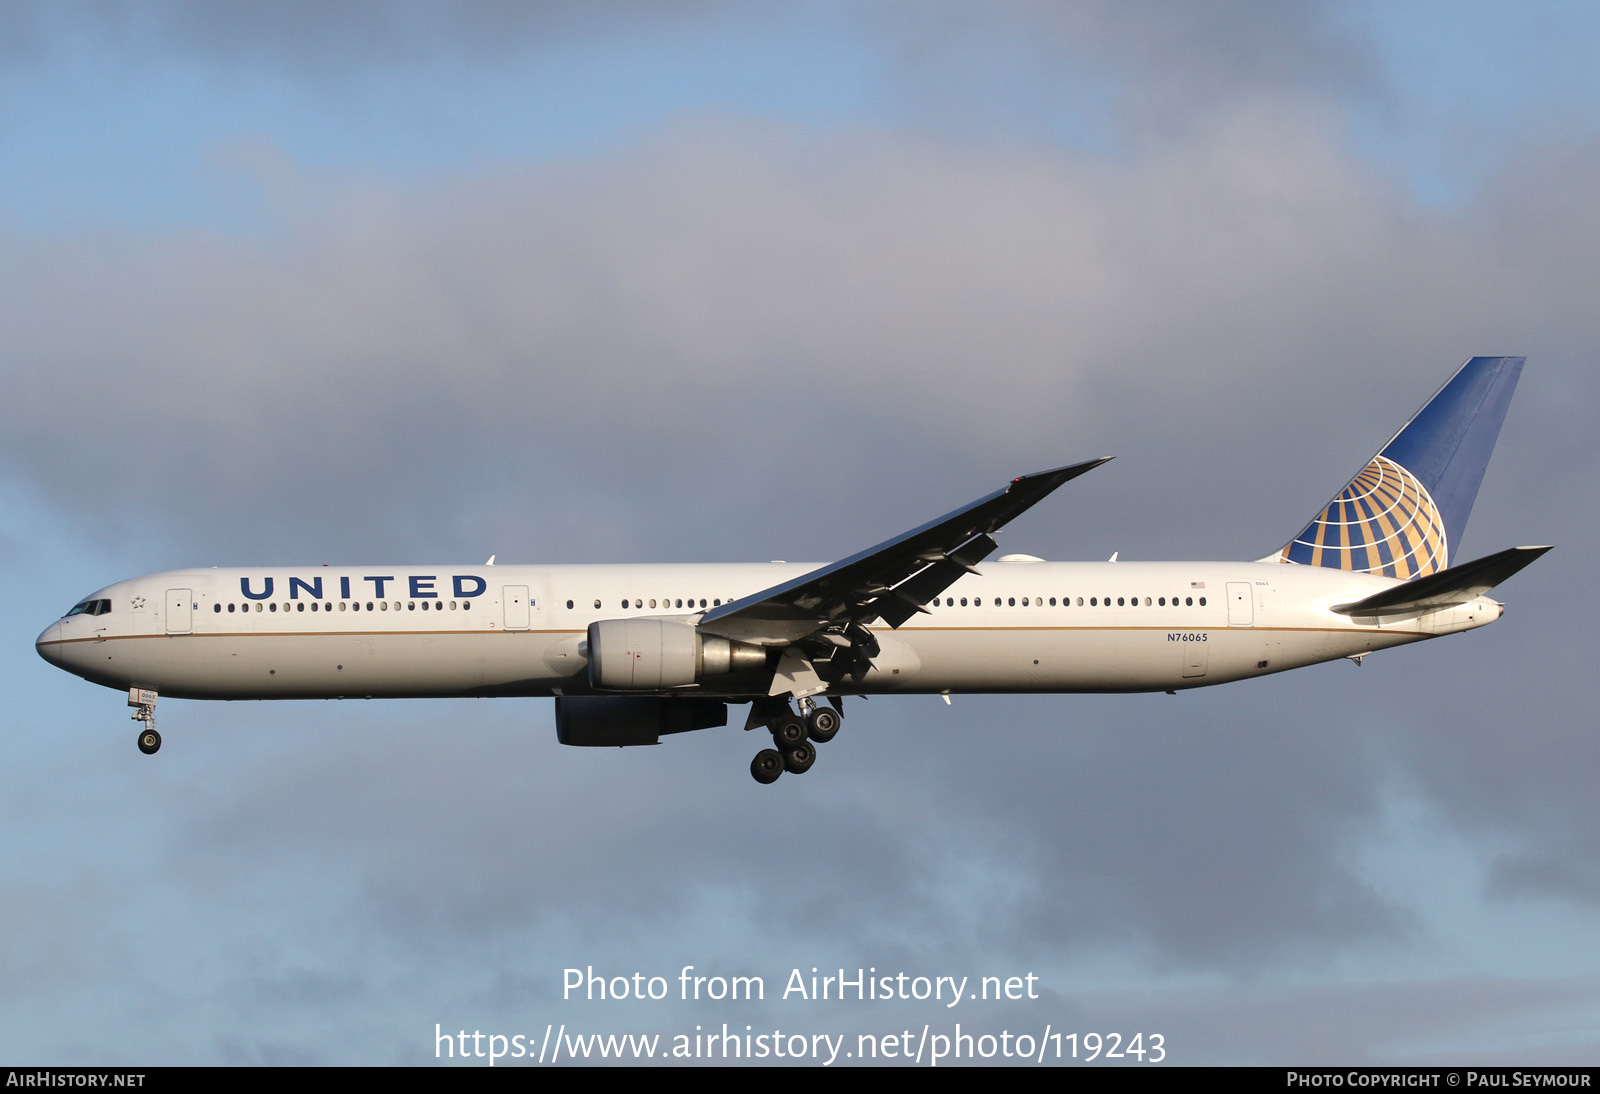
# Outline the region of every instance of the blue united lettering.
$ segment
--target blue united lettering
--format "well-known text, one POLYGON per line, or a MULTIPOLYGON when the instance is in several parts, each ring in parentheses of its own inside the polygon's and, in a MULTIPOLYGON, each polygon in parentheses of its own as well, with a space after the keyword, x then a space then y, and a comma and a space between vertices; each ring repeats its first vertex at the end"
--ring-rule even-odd
POLYGON ((272 596, 274 587, 272 577, 263 578, 264 586, 263 592, 258 593, 252 592, 249 577, 241 577, 240 582, 242 595, 251 600, 265 600, 272 596))
MULTIPOLYGON (((371 586, 369 594, 376 599, 386 599, 387 585, 402 580, 411 598, 440 598, 443 594, 436 587, 443 579, 436 575, 409 575, 403 578, 392 575, 366 575, 359 578, 338 576, 338 597, 344 600, 362 595, 360 590, 352 590, 352 581, 366 582, 371 586)), ((308 599, 323 600, 331 594, 331 588, 325 592, 323 575, 307 579, 290 575, 287 580, 289 600, 301 600, 303 592, 308 599)), ((452 595, 459 599, 470 599, 483 595, 487 590, 487 581, 479 575, 452 575, 449 579, 452 595)), ((247 600, 262 601, 272 598, 275 590, 275 579, 271 576, 254 577, 244 576, 239 579, 241 593, 247 600), (253 586, 258 583, 261 591, 256 591, 253 586)))

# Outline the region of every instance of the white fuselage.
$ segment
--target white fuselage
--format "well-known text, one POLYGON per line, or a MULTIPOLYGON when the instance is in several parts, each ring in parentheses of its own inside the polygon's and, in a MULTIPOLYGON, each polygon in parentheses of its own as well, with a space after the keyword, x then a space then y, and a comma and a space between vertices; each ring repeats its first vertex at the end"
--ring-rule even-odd
MULTIPOLYGON (((257 699, 592 694, 587 668, 586 627, 605 618, 667 618, 693 623, 703 611, 816 569, 806 564, 699 565, 435 566, 202 569, 156 574, 114 584, 93 595, 110 602, 104 614, 79 613, 52 624, 38 639, 39 653, 53 663, 106 687, 149 688, 179 699, 257 699)), ((1483 596, 1458 607, 1396 620, 1353 619, 1330 610, 1398 583, 1356 572, 1276 563, 1086 563, 992 562, 958 581, 898 630, 873 626, 881 648, 868 674, 836 689, 839 693, 1088 692, 1160 691, 1210 685, 1356 655, 1486 624, 1500 617, 1500 603, 1483 596)), ((750 696, 749 681, 709 679, 671 694, 750 696)))

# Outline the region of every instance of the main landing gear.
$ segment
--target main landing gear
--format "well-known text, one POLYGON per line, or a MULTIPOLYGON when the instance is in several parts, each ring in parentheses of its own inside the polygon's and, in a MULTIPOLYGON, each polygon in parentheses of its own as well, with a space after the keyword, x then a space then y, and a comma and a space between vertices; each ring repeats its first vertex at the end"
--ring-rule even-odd
POLYGON ((817 706, 811 698, 804 698, 799 701, 799 712, 791 710, 786 702, 777 701, 765 718, 766 726, 772 734, 774 747, 759 751, 751 763, 751 773, 757 782, 767 784, 774 782, 786 771, 801 775, 811 768, 817 757, 816 744, 825 743, 837 734, 841 726, 841 717, 836 709, 817 706))
POLYGON ((146 755, 154 755, 161 747, 161 738, 155 727, 155 710, 159 694, 154 690, 131 688, 129 692, 128 705, 136 709, 131 716, 132 720, 142 723, 143 727, 139 732, 137 742, 139 750, 146 755))

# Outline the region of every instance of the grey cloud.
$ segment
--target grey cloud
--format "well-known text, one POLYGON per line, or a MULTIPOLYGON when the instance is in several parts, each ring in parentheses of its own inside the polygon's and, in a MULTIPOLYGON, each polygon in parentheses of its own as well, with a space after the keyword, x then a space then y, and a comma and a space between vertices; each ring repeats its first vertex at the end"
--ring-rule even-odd
MULTIPOLYGON (((1468 539, 1487 550, 1524 535, 1587 543, 1596 470, 1586 439, 1594 323, 1580 287, 1596 274, 1588 149, 1557 150, 1541 179, 1508 179, 1467 216, 1426 214, 1352 164, 1303 111, 1262 104, 1141 158, 990 157, 919 141, 805 138, 757 127, 692 126, 593 162, 499 172, 419 189, 291 177, 272 239, 10 238, 0 319, 12 395, 0 410, 4 468, 89 528, 138 530, 169 563, 342 557, 594 559, 839 556, 963 501, 1016 471, 1110 450, 1125 456, 1020 521, 1005 545, 1046 555, 1255 556, 1280 544, 1467 354, 1523 349, 1534 355, 1468 539)), ((1381 832, 1383 789, 1398 778, 1471 836, 1514 850, 1490 881, 1497 891, 1591 901, 1593 752, 1576 732, 1587 708, 1570 655, 1591 614, 1559 552, 1515 580, 1509 617, 1484 633, 1205 695, 855 703, 850 728, 810 776, 761 792, 742 773, 752 747, 732 729, 635 752, 557 750, 544 704, 315 706, 292 726, 249 705, 178 707, 169 729, 202 771, 158 768, 140 814, 170 817, 161 870, 209 907, 322 911, 332 949, 365 958, 375 935, 408 972, 465 951, 452 993, 523 1003, 530 986, 479 970, 519 948, 520 968, 544 969, 573 953, 782 952, 786 942, 840 961, 939 950, 973 960, 1112 950, 1180 971, 1297 966, 1414 936, 1414 912, 1362 883, 1358 852, 1381 832), (211 723, 283 742, 248 755, 211 723)), ((287 958, 227 986, 240 1014, 304 986, 287 958)), ((222 1055, 265 1060, 271 1039, 220 1044, 222 1055)), ((377 978, 334 987, 379 996, 393 987, 377 978)))
POLYGON ((310 872, 341 880, 323 893, 340 918, 372 923, 406 948, 442 954, 486 945, 535 923, 548 936, 602 952, 622 939, 699 937, 710 908, 731 906, 755 956, 771 936, 797 951, 839 955, 846 964, 937 948, 948 960, 1127 947, 1181 967, 1256 967, 1308 950, 1404 934, 1409 920, 1354 877, 1354 849, 1376 826, 1376 779, 1369 763, 1340 736, 1228 728, 1213 703, 1151 700, 1052 700, 1049 704, 965 698, 949 709, 923 699, 851 705, 852 741, 827 751, 815 780, 785 782, 775 795, 749 784, 743 769, 756 745, 734 730, 713 731, 638 753, 555 749, 546 704, 455 704, 388 729, 372 724, 377 709, 339 704, 272 758, 210 781, 226 793, 191 795, 174 828, 169 871, 206 890, 250 885, 249 877, 310 872), (443 755, 427 743, 449 740, 443 755))
POLYGON ((123 49, 141 48, 175 52, 222 65, 248 63, 289 70, 297 75, 343 80, 372 66, 387 67, 444 61, 505 62, 587 38, 615 34, 624 24, 637 34, 654 25, 668 27, 695 22, 728 6, 711 0, 665 6, 627 1, 598 10, 594 5, 556 0, 534 4, 509 4, 486 0, 448 0, 438 4, 423 0, 352 0, 332 5, 295 0, 270 5, 196 0, 155 0, 149 3, 74 3, 68 0, 40 18, 18 18, 36 51, 84 36, 100 38, 123 49))
POLYGON ((1285 98, 1317 102, 1382 95, 1383 77, 1365 37, 1331 5, 1285 5, 1255 0, 1197 5, 1164 2, 1059 4, 1019 0, 978 8, 958 3, 891 3, 855 8, 857 23, 885 57, 912 105, 941 129, 967 122, 970 134, 1012 135, 1020 128, 1028 136, 1112 144, 1167 137, 1253 101, 1285 98))
MULTIPOLYGON (((13 238, 5 253, 15 290, 0 307, 14 390, 2 444, 13 473, 101 522, 165 532, 224 562, 465 553, 530 558, 692 558, 704 551, 696 526, 719 527, 743 557, 833 557, 854 547, 806 512, 875 510, 873 534, 889 534, 1019 471, 1110 451, 1125 457, 1072 492, 1077 514, 1062 549, 1108 554, 1145 533, 1158 553, 1265 554, 1387 435, 1453 364, 1483 346, 1516 345, 1537 327, 1526 313, 1559 256, 1563 297, 1588 274, 1581 230, 1535 255, 1500 242, 1496 206, 1484 227, 1430 220, 1350 164, 1297 113, 1267 110, 1132 163, 1048 158, 997 161, 915 143, 793 138, 758 127, 692 128, 590 164, 510 171, 432 188, 337 187, 309 177, 288 183, 281 236, 271 239, 13 238), (1157 473, 1225 460, 1278 472, 1252 475, 1253 501, 1228 522, 1212 517, 1212 480, 1157 473), (750 507, 771 482, 783 482, 782 504, 750 507), (1133 482, 1150 498, 1148 508, 1122 504, 1133 482), (72 423, 73 444, 53 444, 60 423, 72 423), (1201 538, 1163 543, 1180 527, 1201 538)), ((1559 318, 1580 339, 1590 323, 1574 298, 1559 318)), ((1064 528, 1059 511, 1046 506, 1028 527, 1064 528)))
POLYGON ((1199 1064, 1436 1066, 1466 1059, 1490 1066, 1583 1065, 1592 1059, 1596 1046, 1586 1017, 1596 1001, 1597 984, 1587 975, 1561 979, 1464 976, 1427 980, 1398 977, 1381 983, 1321 983, 1286 989, 1242 983, 1207 991, 1109 992, 1080 997, 1080 1004, 1106 1026, 1142 1024, 1167 1031, 1167 1046, 1193 1046, 1194 1054, 1185 1061, 1199 1064), (1529 1027, 1560 1032, 1528 1038, 1529 1027))

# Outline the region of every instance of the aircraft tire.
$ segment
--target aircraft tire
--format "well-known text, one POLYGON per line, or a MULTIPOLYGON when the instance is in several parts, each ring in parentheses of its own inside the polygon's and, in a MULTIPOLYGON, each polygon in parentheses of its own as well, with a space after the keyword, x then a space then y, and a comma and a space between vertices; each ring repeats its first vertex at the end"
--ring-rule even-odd
POLYGON ((830 709, 820 707, 811 711, 808 721, 808 735, 812 741, 820 744, 830 741, 838 732, 841 727, 841 719, 838 713, 830 709))
POLYGON ((153 729, 146 729, 138 735, 138 747, 141 752, 147 755, 153 755, 159 751, 161 744, 161 738, 159 733, 153 729))
POLYGON ((796 774, 803 774, 811 768, 815 761, 817 754, 816 747, 808 742, 802 742, 792 748, 785 750, 782 754, 783 763, 787 771, 796 774))
POLYGON ((789 749, 806 741, 808 731, 806 722, 796 715, 784 715, 775 722, 772 729, 774 740, 779 749, 789 749))
POLYGON ((775 749, 764 749, 756 754, 751 764, 751 773, 755 780, 763 785, 775 782, 785 771, 785 762, 783 756, 775 749))

